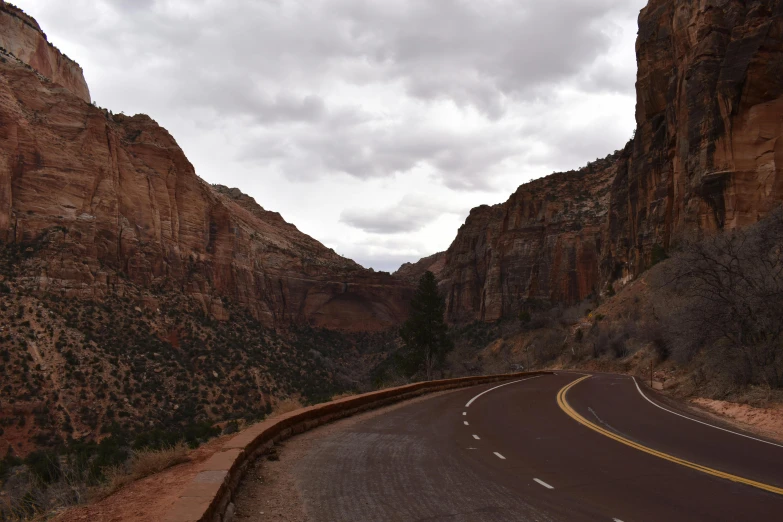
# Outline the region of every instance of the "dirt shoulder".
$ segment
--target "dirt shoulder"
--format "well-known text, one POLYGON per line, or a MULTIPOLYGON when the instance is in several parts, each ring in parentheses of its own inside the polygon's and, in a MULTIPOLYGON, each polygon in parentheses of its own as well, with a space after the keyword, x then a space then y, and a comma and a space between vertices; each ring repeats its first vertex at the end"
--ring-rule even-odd
POLYGON ((54 518, 54 522, 149 522, 161 520, 198 472, 199 465, 216 452, 232 436, 223 436, 208 442, 190 453, 188 462, 174 466, 158 473, 129 484, 110 496, 92 504, 69 508, 54 518))
POLYGON ((772 440, 783 443, 783 404, 776 404, 761 408, 739 403, 701 398, 690 399, 690 404, 710 416, 728 423, 742 430, 751 432, 772 440))

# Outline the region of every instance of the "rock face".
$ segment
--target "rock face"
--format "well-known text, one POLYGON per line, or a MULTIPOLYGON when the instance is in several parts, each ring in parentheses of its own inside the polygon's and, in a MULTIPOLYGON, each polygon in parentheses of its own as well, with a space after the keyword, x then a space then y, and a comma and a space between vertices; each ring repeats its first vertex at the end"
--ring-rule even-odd
POLYGON ((505 204, 474 209, 446 254, 441 284, 447 296, 450 321, 494 320, 516 313, 525 299, 536 298, 569 303, 603 291, 609 282, 630 280, 651 265, 654 252, 665 250, 680 239, 755 223, 783 199, 783 1, 706 0, 702 2, 651 0, 639 15, 636 134, 624 149, 579 171, 555 175, 521 186, 505 204))
POLYGON ((35 290, 98 301, 107 294, 122 295, 124 282, 187 294, 201 300, 204 310, 221 319, 225 315, 222 300, 226 298, 248 309, 257 320, 270 327, 300 322, 327 328, 377 330, 400 323, 406 316, 411 287, 388 274, 370 272, 319 243, 236 189, 213 187, 201 180, 171 135, 146 115, 114 115, 88 104, 70 91, 57 86, 6 53, 0 62, 0 242, 32 246, 36 256, 27 262, 24 285, 35 290))
POLYGON ((414 285, 418 284, 419 280, 424 273, 428 271, 433 272, 436 278, 440 278, 441 273, 445 264, 445 252, 441 252, 425 257, 414 263, 404 263, 393 275, 409 282, 414 285))
POLYGON ((66 88, 83 100, 89 103, 91 99, 88 87, 79 64, 64 55, 50 43, 36 21, 14 6, 0 0, 0 46, 8 52, 52 81, 66 88))
POLYGON ((552 175, 523 185, 504 204, 474 208, 446 253, 440 284, 446 293, 448 317, 453 322, 492 321, 517 313, 523 301, 530 298, 570 302, 584 299, 599 283, 601 254, 603 250, 603 226, 606 221, 612 181, 624 152, 618 153, 577 171, 552 175))

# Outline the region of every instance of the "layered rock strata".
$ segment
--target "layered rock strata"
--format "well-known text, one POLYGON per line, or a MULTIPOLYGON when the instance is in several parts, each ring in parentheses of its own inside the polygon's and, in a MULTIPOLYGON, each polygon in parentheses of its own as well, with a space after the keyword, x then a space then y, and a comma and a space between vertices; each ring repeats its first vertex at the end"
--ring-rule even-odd
POLYGON ((69 90, 78 97, 87 102, 91 101, 89 90, 81 67, 74 61, 63 54, 48 41, 47 37, 38 24, 33 18, 11 4, 0 1, 0 45, 7 53, 11 54, 53 82, 69 90))
POLYGON ((604 291, 609 283, 629 281, 650 266, 655 255, 686 237, 699 237, 718 230, 743 226, 760 220, 783 199, 783 1, 706 0, 702 2, 651 0, 639 15, 639 32, 636 47, 638 65, 635 137, 623 150, 576 172, 556 174, 522 186, 504 204, 474 209, 446 253, 441 285, 447 296, 450 321, 495 320, 515 313, 531 298, 570 303, 604 291))
POLYGON ((27 245, 35 253, 25 264, 24 286, 39 291, 97 300, 109 294, 120 294, 125 280, 144 287, 185 293, 202 301, 205 311, 223 318, 223 298, 242 305, 267 326, 297 323, 340 329, 381 330, 405 320, 410 286, 386 273, 374 273, 341 256, 283 220, 278 213, 266 211, 238 190, 211 186, 199 178, 172 136, 147 115, 115 115, 91 105, 6 53, 0 62, 0 242, 27 245))

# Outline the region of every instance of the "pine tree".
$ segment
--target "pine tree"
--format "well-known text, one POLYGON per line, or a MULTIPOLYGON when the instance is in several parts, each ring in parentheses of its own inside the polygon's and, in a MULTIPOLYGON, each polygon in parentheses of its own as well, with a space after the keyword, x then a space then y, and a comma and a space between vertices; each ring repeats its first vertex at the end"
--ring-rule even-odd
POLYGON ((428 271, 421 277, 417 290, 411 302, 411 308, 409 317, 400 330, 400 336, 405 344, 398 354, 398 365, 403 372, 410 376, 423 371, 427 380, 431 380, 436 369, 442 367, 448 352, 453 348, 453 344, 448 335, 448 328, 444 321, 445 303, 443 298, 438 292, 436 279, 432 272, 428 271))

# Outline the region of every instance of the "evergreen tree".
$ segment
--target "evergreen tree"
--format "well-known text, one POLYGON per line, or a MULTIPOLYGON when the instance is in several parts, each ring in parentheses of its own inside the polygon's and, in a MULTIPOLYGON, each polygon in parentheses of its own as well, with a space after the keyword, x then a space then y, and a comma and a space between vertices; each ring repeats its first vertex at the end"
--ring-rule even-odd
POLYGON ((436 279, 432 272, 427 271, 420 279, 418 288, 411 302, 410 316, 399 332, 404 344, 398 355, 398 365, 403 372, 410 376, 422 371, 427 380, 431 380, 435 369, 442 367, 448 352, 453 348, 453 344, 448 335, 448 328, 444 321, 445 304, 444 300, 438 292, 436 279))

